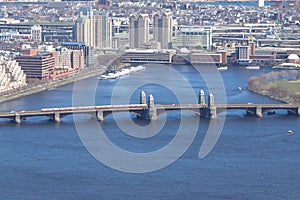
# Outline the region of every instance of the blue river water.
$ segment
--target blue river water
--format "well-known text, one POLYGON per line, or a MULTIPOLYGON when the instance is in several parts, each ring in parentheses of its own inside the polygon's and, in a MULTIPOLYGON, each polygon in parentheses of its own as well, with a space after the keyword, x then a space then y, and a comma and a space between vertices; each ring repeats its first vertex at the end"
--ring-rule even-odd
MULTIPOLYGON (((95 159, 84 146, 75 124, 87 127, 92 127, 96 120, 87 115, 81 115, 74 121, 74 117, 70 116, 63 118, 61 123, 52 122, 42 117, 29 118, 20 124, 11 123, 6 120, 0 120, 0 199, 298 199, 300 192, 299 188, 300 180, 300 121, 299 117, 285 115, 285 111, 276 111, 276 115, 260 118, 244 116, 244 111, 228 111, 220 137, 210 153, 201 160, 198 154, 208 128, 209 120, 201 119, 198 125, 196 135, 191 144, 179 159, 173 163, 161 169, 146 173, 129 173, 116 170, 95 159), (294 130, 294 135, 286 135, 288 130, 294 130)), ((116 80, 99 80, 95 77, 81 81, 75 92, 83 93, 82 98, 93 105, 95 99, 95 104, 126 103, 139 103, 139 93, 143 90, 148 94, 153 94, 156 103, 196 103, 185 92, 191 87, 196 97, 200 89, 204 89, 206 95, 210 91, 216 94, 221 89, 218 80, 218 72, 203 75, 190 66, 179 65, 166 67, 147 65, 145 71, 132 73, 116 80), (178 72, 180 79, 172 77, 173 72, 178 72), (143 83, 130 92, 137 82, 143 83), (129 94, 129 100, 125 100, 124 95, 129 94), (174 92, 173 87, 179 89, 174 92)), ((157 124, 165 120, 165 127, 157 134, 146 139, 132 137, 122 130, 116 121, 127 124, 132 120, 122 114, 109 116, 99 124, 109 139, 120 148, 132 152, 151 152, 159 149, 168 144, 174 138, 181 119, 191 123, 197 118, 193 113, 185 112, 171 112, 158 118, 157 124)), ((226 102, 231 103, 281 103, 269 98, 249 92, 246 88, 248 77, 272 70, 271 69, 249 70, 239 67, 233 67, 220 72, 226 93, 226 102), (236 89, 241 86, 241 90, 236 89)), ((47 107, 71 106, 74 101, 74 84, 69 84, 64 86, 0 104, 0 111, 41 109, 47 107)), ((101 153, 110 158, 119 157, 104 149, 101 153)), ((146 126, 147 122, 133 119, 140 127, 146 126)), ((215 94, 217 102, 219 95, 215 94)), ((131 164, 124 162, 124 166, 131 164)), ((187 133, 191 130, 186 128, 187 133)))

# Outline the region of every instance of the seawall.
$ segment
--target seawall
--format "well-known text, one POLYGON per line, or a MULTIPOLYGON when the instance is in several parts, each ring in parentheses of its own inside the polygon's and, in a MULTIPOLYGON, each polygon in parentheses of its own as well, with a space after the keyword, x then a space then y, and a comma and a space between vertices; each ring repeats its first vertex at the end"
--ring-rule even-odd
POLYGON ((56 87, 71 83, 76 81, 81 80, 99 75, 104 73, 106 68, 102 67, 104 68, 96 68, 85 70, 87 71, 80 72, 72 76, 61 79, 47 83, 42 84, 37 86, 28 87, 24 89, 17 91, 15 91, 9 94, 1 95, 0 99, 0 103, 1 103, 18 98, 29 95, 37 93, 43 91, 56 88, 56 87))

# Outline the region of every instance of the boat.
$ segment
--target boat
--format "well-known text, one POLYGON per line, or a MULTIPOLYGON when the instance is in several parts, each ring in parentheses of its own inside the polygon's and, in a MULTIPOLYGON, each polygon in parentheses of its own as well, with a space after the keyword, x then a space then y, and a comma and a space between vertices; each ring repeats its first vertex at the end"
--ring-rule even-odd
POLYGON ((135 72, 140 71, 145 69, 145 67, 141 65, 139 65, 135 67, 130 67, 129 71, 130 69, 130 72, 135 72))
POLYGON ((292 69, 290 70, 300 69, 300 64, 290 63, 284 63, 277 65, 272 67, 272 68, 279 69, 292 69))
POLYGON ((218 70, 227 70, 229 68, 226 66, 222 66, 224 67, 218 67, 218 70))
POLYGON ((119 75, 114 73, 109 73, 105 75, 101 75, 100 79, 114 79, 119 77, 119 75))
POLYGON ((135 72, 140 71, 145 69, 145 67, 141 65, 139 65, 139 66, 127 68, 122 69, 119 71, 113 70, 115 71, 105 74, 104 74, 97 78, 98 79, 115 79, 128 74, 132 72, 135 72))
POLYGON ((238 87, 238 90, 241 91, 243 89, 240 87, 238 87))
POLYGON ((244 68, 249 69, 260 69, 260 66, 247 66, 244 68))
POLYGON ((292 129, 291 131, 290 129, 287 133, 287 135, 292 135, 293 133, 292 129))
POLYGON ((126 68, 124 69, 122 69, 121 72, 122 75, 126 75, 130 73, 130 70, 126 68))

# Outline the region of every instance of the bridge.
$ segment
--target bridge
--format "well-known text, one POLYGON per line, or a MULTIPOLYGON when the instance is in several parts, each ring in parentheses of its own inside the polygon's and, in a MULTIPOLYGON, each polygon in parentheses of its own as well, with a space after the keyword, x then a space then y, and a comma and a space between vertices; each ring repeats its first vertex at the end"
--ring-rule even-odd
POLYGON ((154 97, 150 94, 147 100, 145 91, 141 91, 139 104, 113 105, 87 106, 52 108, 44 108, 40 110, 20 111, 0 112, 0 118, 6 118, 15 123, 19 123, 27 118, 39 116, 44 117, 56 122, 60 122, 63 117, 75 114, 86 114, 95 117, 100 121, 103 121, 105 117, 118 112, 130 112, 137 116, 138 119, 149 120, 157 120, 160 114, 172 111, 180 110, 184 110, 192 112, 196 114, 201 118, 215 119, 219 114, 228 110, 244 110, 247 116, 263 117, 263 114, 267 112, 272 114, 275 110, 282 109, 287 111, 287 114, 291 115, 300 116, 300 105, 294 104, 254 104, 250 103, 244 104, 215 104, 214 99, 214 95, 210 93, 206 101, 205 95, 203 90, 200 90, 198 102, 194 104, 154 104, 154 97))

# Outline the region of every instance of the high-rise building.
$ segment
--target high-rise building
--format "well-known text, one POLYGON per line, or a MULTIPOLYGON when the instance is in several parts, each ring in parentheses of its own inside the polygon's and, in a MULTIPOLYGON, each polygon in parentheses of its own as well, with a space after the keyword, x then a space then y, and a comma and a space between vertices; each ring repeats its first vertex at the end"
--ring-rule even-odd
POLYGON ((145 43, 149 41, 149 15, 147 14, 139 14, 138 16, 132 15, 130 17, 129 39, 129 44, 130 48, 139 48, 145 43))
POLYGON ((264 0, 257 0, 258 4, 258 7, 264 7, 264 0))
POLYGON ((163 49, 167 49, 173 47, 171 46, 172 36, 172 14, 170 13, 164 13, 161 15, 157 13, 153 15, 153 36, 154 40, 161 43, 161 48, 163 49))
POLYGON ((236 46, 236 51, 235 51, 237 63, 241 65, 248 65, 250 60, 250 47, 248 46, 236 46))
POLYGON ((53 56, 55 59, 55 67, 59 69, 69 69, 69 70, 73 69, 84 68, 84 54, 83 50, 74 50, 64 47, 60 46, 56 48, 56 49, 53 53, 52 51, 53 56))
POLYGON ((83 50, 73 50, 71 56, 71 65, 73 69, 80 69, 84 68, 84 54, 83 50))
POLYGON ((108 15, 105 11, 101 11, 95 12, 90 8, 92 7, 83 7, 80 9, 80 13, 76 22, 76 38, 77 42, 83 42, 87 44, 88 46, 102 48, 111 48, 112 46, 112 23, 108 15))
POLYGON ((89 55, 92 50, 91 49, 91 48, 84 43, 82 41, 81 43, 77 42, 65 42, 61 43, 62 46, 72 50, 78 50, 83 51, 83 56, 84 56, 83 60, 84 62, 84 66, 88 67, 92 67, 93 65, 93 61, 92 61, 89 59, 93 57, 93 55, 89 55))
POLYGON ((35 25, 31 27, 31 37, 33 41, 41 42, 42 40, 42 27, 39 25, 35 25))
POLYGON ((201 27, 195 27, 189 26, 191 27, 184 27, 178 28, 176 35, 176 42, 175 46, 179 49, 181 48, 196 49, 200 49, 211 50, 212 40, 212 36, 211 29, 207 30, 201 27))

